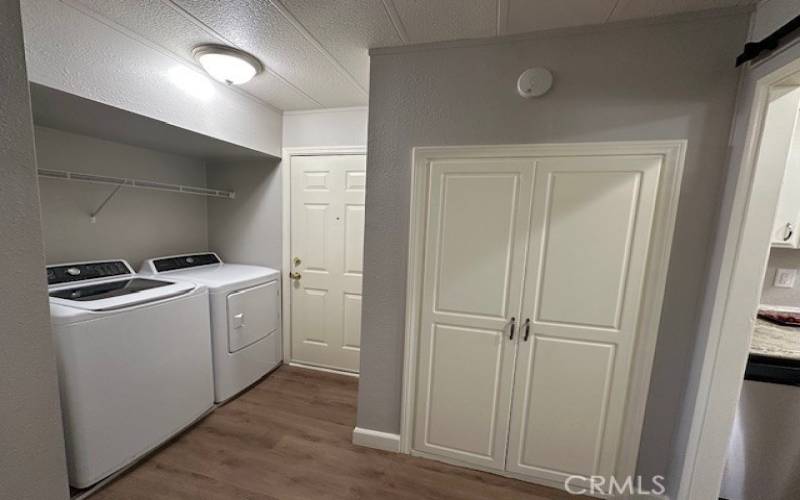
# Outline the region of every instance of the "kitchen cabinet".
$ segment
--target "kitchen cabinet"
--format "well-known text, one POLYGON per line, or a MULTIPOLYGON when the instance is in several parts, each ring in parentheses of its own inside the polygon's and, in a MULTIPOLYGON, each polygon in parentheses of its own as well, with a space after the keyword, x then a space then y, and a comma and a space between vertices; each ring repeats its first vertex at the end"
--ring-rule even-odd
POLYGON ((800 108, 800 87, 780 88, 774 102, 779 106, 766 117, 762 143, 762 150, 771 152, 767 161, 785 162, 785 172, 780 191, 771 237, 772 247, 795 248, 800 247, 800 232, 797 227, 800 222, 800 125, 798 121, 798 108, 800 108))

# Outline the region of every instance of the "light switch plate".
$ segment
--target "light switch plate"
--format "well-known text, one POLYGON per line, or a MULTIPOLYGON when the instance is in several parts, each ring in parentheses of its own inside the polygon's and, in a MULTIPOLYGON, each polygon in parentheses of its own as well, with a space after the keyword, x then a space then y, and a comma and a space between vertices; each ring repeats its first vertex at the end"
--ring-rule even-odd
POLYGON ((797 271, 796 269, 790 269, 780 268, 776 270, 774 282, 774 286, 782 288, 793 288, 795 283, 797 271))

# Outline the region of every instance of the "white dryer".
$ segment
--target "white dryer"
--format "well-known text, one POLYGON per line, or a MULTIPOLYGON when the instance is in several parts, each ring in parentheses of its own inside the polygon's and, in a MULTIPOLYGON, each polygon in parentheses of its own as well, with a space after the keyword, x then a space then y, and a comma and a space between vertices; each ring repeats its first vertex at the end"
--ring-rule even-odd
POLYGON ((213 407, 213 387, 207 289, 190 282, 168 279, 136 276, 126 261, 116 260, 47 266, 51 317, 56 348, 70 485, 79 488, 88 487, 146 454, 192 423, 213 407))
POLYGON ((216 402, 223 402, 234 396, 281 364, 282 360, 280 280, 280 272, 274 269, 258 266, 224 263, 214 252, 153 258, 145 261, 139 273, 162 277, 172 277, 189 280, 208 286, 210 302, 215 396, 216 402))

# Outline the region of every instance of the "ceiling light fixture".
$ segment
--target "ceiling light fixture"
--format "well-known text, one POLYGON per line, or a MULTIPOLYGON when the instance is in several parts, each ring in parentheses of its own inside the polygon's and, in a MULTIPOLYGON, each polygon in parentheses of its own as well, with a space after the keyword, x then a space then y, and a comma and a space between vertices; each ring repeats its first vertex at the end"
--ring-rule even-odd
POLYGON ((201 45, 193 49, 193 56, 208 74, 213 78, 229 85, 239 85, 247 82, 264 69, 263 64, 254 56, 241 50, 226 46, 209 44, 211 45, 201 45))

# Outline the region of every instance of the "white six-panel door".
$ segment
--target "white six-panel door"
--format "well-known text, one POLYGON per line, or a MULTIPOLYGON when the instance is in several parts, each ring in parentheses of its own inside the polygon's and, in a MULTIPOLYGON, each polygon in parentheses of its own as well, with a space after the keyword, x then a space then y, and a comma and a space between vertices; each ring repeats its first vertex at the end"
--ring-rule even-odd
MULTIPOLYGON (((664 154, 605 154, 522 158, 427 159, 424 208, 422 217, 419 316, 416 345, 412 450, 555 485, 571 475, 614 475, 618 470, 633 363, 637 350, 645 283, 649 271, 665 273, 666 261, 649 270, 655 214, 659 208, 659 184, 663 177, 664 154), (511 339, 512 317, 517 330, 511 339)), ((654 345, 655 331, 647 331, 648 345, 654 345)), ((662 228, 659 241, 670 241, 662 228)), ((642 363, 649 371, 652 357, 642 363)))
POLYGON ((335 155, 331 156, 291 156, 291 277, 291 360, 296 362, 339 370, 357 372, 359 368, 364 210, 366 159, 364 155, 335 155))
POLYGON ((433 163, 431 167, 429 210, 425 250, 424 288, 420 328, 419 385, 414 442, 415 449, 486 467, 500 468, 504 466, 516 343, 519 327, 511 339, 512 318, 518 321, 522 295, 521 279, 524 269, 533 176, 533 162, 529 160, 453 160, 433 163))
POLYGON ((507 466, 508 471, 560 483, 572 475, 609 477, 615 473, 633 349, 635 342, 662 157, 600 157, 545 158, 538 161, 523 309, 525 318, 530 320, 530 331, 522 335, 517 358, 507 466))

